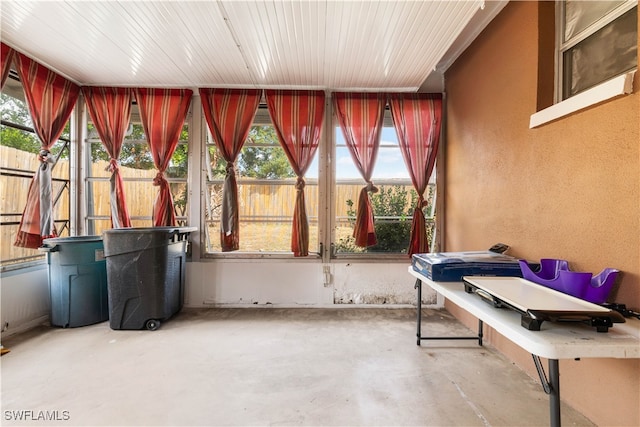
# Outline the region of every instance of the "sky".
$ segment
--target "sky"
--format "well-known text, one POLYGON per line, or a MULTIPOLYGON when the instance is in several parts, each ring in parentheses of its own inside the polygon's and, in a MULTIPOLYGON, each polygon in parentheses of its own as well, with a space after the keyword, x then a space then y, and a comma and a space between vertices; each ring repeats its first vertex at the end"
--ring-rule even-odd
MULTIPOLYGON (((397 138, 394 128, 390 127, 385 127, 382 132, 381 143, 374 169, 373 178, 374 183, 378 179, 399 178, 410 179, 397 143, 397 138), (383 147, 390 144, 394 145, 394 147, 383 147)), ((348 149, 345 145, 344 138, 341 131, 336 131, 336 161, 337 171, 336 178, 343 179, 362 178, 354 164, 348 149)), ((310 166, 306 177, 311 178, 317 178, 318 174, 318 154, 310 166)))

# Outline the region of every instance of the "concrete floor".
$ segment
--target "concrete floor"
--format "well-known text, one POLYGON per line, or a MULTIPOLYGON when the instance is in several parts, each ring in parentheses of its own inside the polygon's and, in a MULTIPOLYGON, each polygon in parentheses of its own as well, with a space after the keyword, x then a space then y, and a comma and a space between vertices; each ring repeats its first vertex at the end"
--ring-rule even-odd
MULTIPOLYGON (((333 309, 227 308, 223 309, 186 309, 154 331, 113 331, 107 322, 85 327, 66 329, 43 326, 3 341, 10 352, 1 357, 3 425, 109 426, 195 425, 432 426, 541 426, 549 424, 549 400, 538 383, 490 347, 478 347, 475 341, 430 341, 415 345, 415 309, 405 308, 339 308, 333 309), (15 421, 20 414, 36 419, 27 423, 15 421), (37 420, 50 415, 60 421, 37 420)), ((443 310, 423 310, 430 334, 468 334, 472 333, 443 310)), ((589 420, 564 404, 562 408, 562 425, 593 426, 589 420)))

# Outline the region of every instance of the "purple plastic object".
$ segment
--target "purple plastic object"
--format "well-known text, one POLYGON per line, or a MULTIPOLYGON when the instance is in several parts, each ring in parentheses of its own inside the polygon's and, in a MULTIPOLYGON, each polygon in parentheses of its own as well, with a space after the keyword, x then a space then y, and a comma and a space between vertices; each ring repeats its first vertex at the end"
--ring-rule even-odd
POLYGON ((611 268, 606 268, 591 279, 590 286, 586 289, 582 298, 586 300, 597 304, 601 304, 606 302, 616 280, 619 270, 611 268))
POLYGON ((540 270, 535 272, 531 270, 528 263, 524 260, 519 260, 520 267, 524 278, 533 282, 596 304, 600 304, 605 303, 620 271, 612 268, 606 268, 596 276, 586 272, 573 272, 569 270, 568 262, 566 260, 554 259, 541 259, 540 266, 540 270))

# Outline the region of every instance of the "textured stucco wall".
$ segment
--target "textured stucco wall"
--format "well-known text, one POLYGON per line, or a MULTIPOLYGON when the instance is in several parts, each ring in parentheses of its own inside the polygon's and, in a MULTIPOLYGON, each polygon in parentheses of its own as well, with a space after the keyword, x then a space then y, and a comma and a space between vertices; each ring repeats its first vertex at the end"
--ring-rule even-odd
MULTIPOLYGON (((640 155, 639 128, 640 80, 636 74, 633 94, 617 98, 534 129, 528 128, 530 115, 536 112, 538 67, 538 2, 511 2, 445 74, 447 98, 447 123, 444 172, 446 181, 444 251, 483 250, 497 241, 511 245, 510 255, 536 260, 544 257, 568 259, 573 270, 597 272, 606 267, 618 268, 624 272, 616 300, 638 310, 640 306, 640 155)), ((561 361, 562 398, 600 425, 640 425, 640 360, 599 360, 561 361)), ((491 342, 535 376, 531 358, 502 338, 490 333, 491 342)), ((473 321, 451 306, 453 312, 472 325, 473 321)))

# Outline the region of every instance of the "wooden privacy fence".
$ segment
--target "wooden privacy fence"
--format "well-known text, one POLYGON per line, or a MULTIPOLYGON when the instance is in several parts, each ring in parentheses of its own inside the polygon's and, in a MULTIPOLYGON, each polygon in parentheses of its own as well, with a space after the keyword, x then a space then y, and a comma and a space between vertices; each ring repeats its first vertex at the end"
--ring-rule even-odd
MULTIPOLYGON (((255 184, 244 178, 239 184, 239 215, 244 220, 268 221, 273 220, 288 221, 292 217, 296 193, 295 180, 285 181, 256 180, 255 184)), ((131 216, 151 216, 153 204, 158 193, 158 188, 152 185, 151 181, 157 173, 155 169, 146 170, 122 167, 121 171, 125 180, 124 187, 128 209, 131 216)), ((26 198, 31 179, 4 175, 0 176, 0 199, 3 211, 2 222, 19 222, 26 202, 26 198)), ((92 181, 84 190, 87 197, 94 202, 89 205, 89 215, 109 217, 110 213, 109 180, 92 181)), ((29 171, 34 171, 39 165, 35 154, 0 145, 1 164, 2 168, 29 171)), ((13 245, 18 225, 0 226, 0 259, 5 260, 38 254, 32 249, 17 248, 13 245)), ((345 218, 349 214, 347 200, 352 199, 354 211, 362 184, 338 184, 334 190, 336 215, 345 218)), ((308 217, 312 220, 317 219, 319 207, 319 189, 315 180, 308 180, 304 190, 308 217)), ((61 158, 53 170, 54 184, 54 195, 63 183, 69 180, 69 161, 61 158)), ((212 211, 206 218, 215 220, 219 217, 222 183, 209 185, 209 193, 212 211)), ((54 217, 58 219, 68 219, 69 205, 69 192, 65 190, 55 210, 54 217)), ((90 176, 95 177, 107 178, 111 175, 106 169, 109 165, 105 160, 92 163, 90 176)), ((184 183, 171 183, 174 200, 179 203, 184 196, 185 188, 184 183)), ((107 221, 95 228, 97 233, 109 226, 107 221)), ((138 220, 135 225, 151 226, 151 220, 146 220, 144 225, 138 220)), ((410 190, 412 185, 406 185, 405 189, 410 190)))

